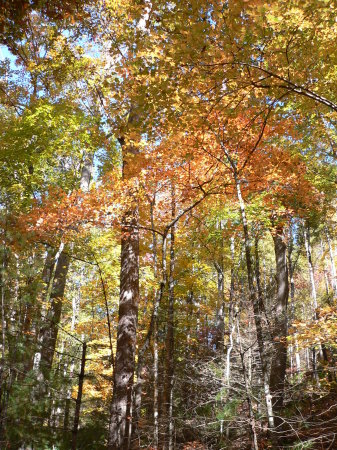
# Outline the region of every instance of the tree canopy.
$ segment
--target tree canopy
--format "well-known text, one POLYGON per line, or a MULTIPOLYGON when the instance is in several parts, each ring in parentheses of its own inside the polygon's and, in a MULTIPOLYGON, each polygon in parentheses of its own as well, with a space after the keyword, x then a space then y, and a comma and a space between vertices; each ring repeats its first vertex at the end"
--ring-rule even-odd
POLYGON ((336 429, 336 311, 337 289, 336 254, 337 37, 337 2, 322 0, 228 0, 94 0, 6 1, 0 2, 0 295, 1 299, 0 380, 0 447, 19 449, 193 449, 334 448, 336 429))

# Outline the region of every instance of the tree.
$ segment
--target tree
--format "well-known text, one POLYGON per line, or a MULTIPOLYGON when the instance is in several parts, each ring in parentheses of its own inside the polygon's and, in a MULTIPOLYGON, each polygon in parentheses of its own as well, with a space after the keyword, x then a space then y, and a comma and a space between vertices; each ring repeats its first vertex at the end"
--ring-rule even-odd
POLYGON ((215 448, 333 446, 336 352, 335 339, 336 247, 335 222, 336 139, 335 4, 324 0, 283 2, 247 1, 95 1, 66 1, 5 1, 0 12, 1 40, 10 57, 0 63, 0 162, 0 294, 1 300, 0 429, 2 446, 17 448, 215 448))

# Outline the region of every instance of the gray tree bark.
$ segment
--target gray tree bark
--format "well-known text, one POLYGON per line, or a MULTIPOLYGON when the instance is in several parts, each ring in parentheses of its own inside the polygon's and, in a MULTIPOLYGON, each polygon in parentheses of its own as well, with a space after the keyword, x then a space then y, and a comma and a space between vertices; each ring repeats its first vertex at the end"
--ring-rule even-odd
MULTIPOLYGON (((117 336, 117 344, 115 361, 114 384, 109 428, 108 449, 128 449, 130 444, 132 404, 132 397, 135 366, 135 355, 139 297, 139 220, 137 186, 129 187, 128 198, 130 205, 123 217, 121 231, 121 257, 120 290, 117 336)), ((137 149, 130 145, 126 145, 124 139, 120 139, 123 158, 123 178, 127 180, 131 178, 130 158, 137 153, 137 149)))
POLYGON ((325 232, 326 230, 326 234, 329 251, 330 258, 331 272, 332 283, 333 293, 334 298, 337 298, 337 278, 336 267, 335 265, 333 252, 330 234, 328 229, 326 226, 325 232))
POLYGON ((224 354, 224 337, 225 327, 224 322, 225 312, 224 289, 224 261, 223 256, 224 246, 222 234, 222 224, 221 219, 218 224, 218 229, 220 232, 220 240, 219 251, 220 253, 217 261, 215 261, 215 266, 217 273, 217 292, 218 296, 217 300, 216 321, 216 330, 215 343, 216 349, 220 356, 224 354))
MULTIPOLYGON (((41 345, 40 359, 35 361, 35 368, 41 368, 41 372, 44 376, 44 378, 48 378, 51 369, 56 347, 58 332, 58 327, 61 318, 64 294, 66 286, 67 276, 71 260, 69 255, 62 245, 60 253, 56 260, 51 261, 49 254, 47 257, 43 276, 46 282, 47 288, 46 298, 50 305, 43 322, 40 332, 40 336, 39 340, 41 345), (53 268, 56 262, 55 272, 53 274, 53 268)), ((81 191, 85 192, 89 190, 93 167, 93 155, 89 153, 85 155, 79 182, 81 191)))
MULTIPOLYGON (((277 290, 274 313, 273 330, 273 351, 270 378, 270 389, 273 400, 273 404, 274 412, 278 413, 283 406, 284 394, 284 387, 286 374, 287 360, 287 311, 289 292, 288 270, 287 261, 287 247, 282 227, 278 227, 273 235, 274 246, 276 265, 277 290)), ((275 416, 275 425, 280 424, 280 420, 275 416)))
POLYGON ((50 307, 44 320, 44 324, 41 331, 41 370, 47 379, 52 365, 56 346, 58 331, 58 325, 61 319, 62 307, 62 302, 65 290, 66 282, 70 261, 69 255, 62 251, 58 259, 55 272, 52 291, 50 297, 50 307))
POLYGON ((241 184, 236 172, 235 166, 233 166, 235 183, 236 187, 244 233, 244 246, 245 250, 249 293, 250 303, 252 304, 257 335, 257 339, 262 368, 263 380, 267 413, 269 426, 272 428, 274 427, 274 419, 269 381, 269 349, 267 344, 263 327, 262 320, 263 314, 265 313, 263 304, 260 297, 257 294, 254 284, 254 276, 251 252, 251 245, 247 218, 245 204, 241 191, 241 184))
POLYGON ((86 353, 87 345, 85 341, 83 344, 82 350, 81 365, 79 377, 78 391, 76 401, 73 429, 72 432, 72 450, 77 450, 77 439, 78 431, 80 416, 80 412, 82 400, 83 387, 85 372, 86 353))
MULTIPOLYGON (((175 302, 174 289, 175 249, 175 225, 171 226, 170 239, 170 257, 168 287, 168 295, 169 299, 167 323, 166 348, 166 361, 165 359, 166 373, 164 391, 164 415, 167 421, 167 441, 164 446, 169 450, 173 450, 173 393, 174 371, 174 300, 175 302)), ((174 221, 176 214, 175 190, 173 185, 172 187, 171 194, 172 198, 171 203, 171 217, 174 221)))

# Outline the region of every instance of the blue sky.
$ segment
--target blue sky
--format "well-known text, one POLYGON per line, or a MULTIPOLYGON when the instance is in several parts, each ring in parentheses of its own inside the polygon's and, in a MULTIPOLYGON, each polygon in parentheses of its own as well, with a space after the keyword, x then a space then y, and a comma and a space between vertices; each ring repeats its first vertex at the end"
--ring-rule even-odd
POLYGON ((10 52, 6 46, 2 45, 0 45, 0 62, 2 62, 6 59, 8 59, 10 60, 11 68, 14 69, 15 69, 15 58, 13 54, 11 53, 10 52))

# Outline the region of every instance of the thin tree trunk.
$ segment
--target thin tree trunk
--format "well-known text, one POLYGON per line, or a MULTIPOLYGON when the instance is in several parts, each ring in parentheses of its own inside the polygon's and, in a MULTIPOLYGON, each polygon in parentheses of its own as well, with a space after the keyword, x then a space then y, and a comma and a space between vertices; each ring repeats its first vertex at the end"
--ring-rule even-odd
POLYGON ((159 364, 158 341, 158 306, 157 301, 155 305, 154 320, 154 340, 153 345, 154 357, 153 366, 154 386, 153 409, 154 431, 154 450, 158 450, 159 440, 159 364))
MULTIPOLYGON (((167 446, 168 450, 173 450, 173 393, 174 371, 174 290, 174 280, 175 258, 175 225, 171 226, 170 239, 170 265, 169 269, 168 292, 169 301, 167 323, 166 348, 166 375, 164 391, 164 415, 167 421, 167 433, 168 439, 167 446)), ((175 191, 174 186, 172 186, 172 198, 171 215, 173 221, 176 215, 175 191)))
MULTIPOLYGON (((292 323, 295 318, 295 293, 294 270, 294 265, 292 257, 293 249, 293 241, 292 226, 290 223, 289 232, 288 257, 288 265, 290 285, 290 322, 292 323)), ((299 373, 301 369, 301 365, 300 356, 298 349, 298 345, 296 333, 294 335, 294 345, 292 345, 292 349, 295 356, 296 372, 299 373)))
MULTIPOLYGON (((304 239, 309 271, 310 281, 311 286, 312 308, 312 315, 314 320, 318 320, 317 311, 318 306, 317 299, 317 295, 314 276, 314 269, 312 259, 312 255, 310 239, 310 230, 308 226, 304 226, 304 239)), ((319 379, 317 371, 316 356, 316 350, 314 346, 312 349, 312 365, 313 377, 319 385, 319 379)))
POLYGON ((217 276, 217 289, 218 297, 217 301, 216 322, 216 327, 215 346, 217 351, 220 356, 222 356, 224 352, 224 307, 225 309, 224 300, 224 272, 223 261, 216 264, 217 276))
POLYGON ((85 192, 89 191, 91 179, 92 179, 93 169, 93 163, 94 155, 91 153, 86 153, 84 157, 84 158, 81 171, 80 184, 80 190, 84 192, 85 192))
POLYGON ((333 292, 334 297, 337 297, 337 280, 336 267, 335 265, 333 252, 330 234, 328 229, 326 226, 325 232, 326 230, 326 234, 329 251, 330 258, 331 272, 331 273, 333 292))
POLYGON ((69 444, 68 439, 70 440, 68 437, 69 417, 70 413, 71 399, 71 391, 72 393, 71 383, 75 366, 75 362, 73 359, 70 364, 70 368, 69 377, 70 381, 68 381, 67 395, 66 397, 64 410, 63 431, 63 441, 65 449, 69 444))
POLYGON ((62 252, 59 257, 57 262, 53 284, 53 288, 50 297, 50 308, 44 321, 45 323, 41 335, 41 369, 45 378, 49 378, 49 374, 52 364, 55 351, 58 333, 58 325, 61 319, 62 305, 70 259, 69 255, 64 252, 62 252))
MULTIPOLYGON (((145 355, 150 345, 151 339, 153 334, 154 348, 154 354, 158 345, 158 326, 157 321, 159 308, 163 295, 166 283, 163 279, 158 290, 157 290, 154 302, 154 307, 148 331, 143 345, 138 354, 137 375, 137 381, 134 390, 134 433, 138 434, 138 422, 140 417, 140 413, 142 398, 142 388, 144 383, 143 372, 145 361, 145 355)), ((159 435, 158 422, 159 397, 158 390, 158 357, 154 361, 154 415, 155 430, 158 430, 154 432, 154 442, 159 435)))
POLYGON ((103 273, 100 265, 96 258, 95 258, 101 282, 105 305, 107 322, 109 339, 110 352, 110 356, 111 366, 114 371, 114 355, 113 350, 112 335, 110 317, 108 301, 107 292, 104 278, 103 277, 103 273))
POLYGON ((255 236, 254 242, 255 246, 255 274, 257 290, 257 294, 259 299, 259 302, 262 306, 264 303, 263 293, 261 283, 260 268, 259 247, 259 237, 257 233, 255 236))
POLYGON ((5 238, 4 236, 3 245, 2 258, 0 272, 0 280, 1 302, 1 324, 2 330, 1 353, 0 376, 0 442, 5 442, 6 428, 7 403, 8 399, 9 386, 10 382, 6 387, 5 378, 5 373, 6 371, 5 366, 6 358, 5 360, 6 350, 6 328, 5 305, 5 280, 7 269, 7 252, 5 238))
MULTIPOLYGON (((166 235, 163 238, 162 258, 163 256, 162 265, 162 282, 160 287, 159 294, 155 293, 155 299, 153 315, 154 340, 153 344, 154 358, 153 366, 154 384, 154 400, 153 409, 154 431, 154 450, 158 450, 159 438, 159 367, 158 344, 158 316, 160 304, 166 282, 166 235)), ((153 257, 154 263, 154 277, 157 278, 157 237, 154 228, 154 200, 150 202, 150 213, 152 232, 153 257)))
POLYGON ((86 342, 83 343, 82 352, 81 365, 79 377, 78 391, 77 396, 75 409, 74 422, 72 434, 72 450, 77 450, 77 440, 78 430, 80 415, 80 410, 81 406, 83 389, 83 385, 85 373, 86 351, 87 346, 86 342))
POLYGON ((232 263, 231 272, 230 295, 228 311, 228 324, 229 342, 227 347, 226 358, 226 383, 229 388, 230 382, 230 372, 231 354, 233 347, 233 336, 235 328, 234 313, 234 306, 235 282, 234 278, 235 274, 234 262, 235 252, 234 254, 235 246, 234 236, 231 239, 231 247, 230 245, 231 253, 231 257, 232 263))
POLYGON ((262 322, 262 316, 264 312, 264 307, 261 301, 256 294, 256 290, 254 284, 254 277, 251 253, 251 245, 250 241, 247 217, 246 218, 245 203, 241 191, 241 184, 236 172, 236 169, 233 168, 238 201, 239 203, 244 234, 244 244, 245 250, 249 293, 250 303, 252 304, 256 329, 259 352, 262 368, 266 406, 269 426, 272 428, 274 427, 274 421, 272 404, 272 400, 270 392, 269 379, 269 367, 268 354, 269 352, 266 343, 262 322))
POLYGON ((321 258, 323 261, 323 269, 325 285, 326 295, 329 300, 329 295, 330 291, 329 286, 328 271, 324 254, 324 246, 322 238, 320 240, 321 254, 321 258))
POLYGON ((251 389, 248 376, 245 362, 244 358, 244 354, 241 337, 239 319, 238 314, 236 319, 237 325, 237 339, 238 343, 241 362, 243 373, 245 388, 249 414, 249 421, 251 437, 252 442, 251 448, 255 450, 259 449, 258 445, 256 429, 256 423, 254 413, 251 396, 251 389))
POLYGON ((222 232, 222 224, 219 220, 218 228, 220 232, 220 254, 218 260, 215 264, 216 269, 217 273, 217 290, 218 296, 217 300, 216 323, 216 335, 215 344, 217 352, 221 357, 224 353, 224 334, 225 330, 224 323, 225 305, 224 298, 224 265, 223 252, 224 246, 222 232))
POLYGON ((316 310, 318 306, 317 301, 317 296, 314 275, 314 269, 312 261, 312 255, 310 239, 310 232, 309 228, 305 226, 304 229, 304 236, 305 246, 307 258, 309 272, 311 288, 312 305, 313 309, 313 316, 316 320, 317 317, 316 310))
POLYGON ((7 266, 6 259, 6 250, 4 245, 3 255, 1 264, 0 275, 1 302, 1 321, 2 331, 1 354, 1 370, 3 370, 3 368, 5 361, 6 338, 6 328, 5 305, 5 282, 6 264, 7 266))
MULTIPOLYGON (((47 284, 46 303, 50 302, 50 306, 46 314, 40 333, 41 353, 36 354, 34 360, 34 366, 36 370, 41 368, 44 378, 49 378, 50 369, 51 369, 57 341, 58 331, 58 326, 60 322, 62 312, 63 300, 66 284, 68 271, 70 264, 70 257, 61 242, 60 251, 56 256, 56 261, 51 261, 50 255, 47 255, 43 276, 47 280, 47 284)), ((81 191, 86 192, 89 190, 93 167, 93 154, 87 153, 85 157, 82 167, 79 183, 81 191)))
MULTIPOLYGON (((162 248, 162 255, 161 278, 159 288, 154 291, 154 301, 153 310, 148 331, 143 345, 138 354, 137 375, 137 380, 134 391, 134 434, 137 435, 139 427, 138 424, 140 413, 142 398, 142 387, 144 383, 143 372, 145 361, 145 355, 149 347, 152 336, 153 334, 154 360, 153 372, 154 376, 154 398, 153 407, 154 429, 154 449, 158 449, 159 435, 159 387, 158 366, 159 362, 158 353, 158 315, 160 305, 166 284, 166 251, 167 233, 163 235, 162 248)), ((150 212, 152 232, 153 257, 154 263, 154 277, 157 278, 158 267, 157 266, 157 239, 154 222, 154 199, 150 201, 150 212)))

